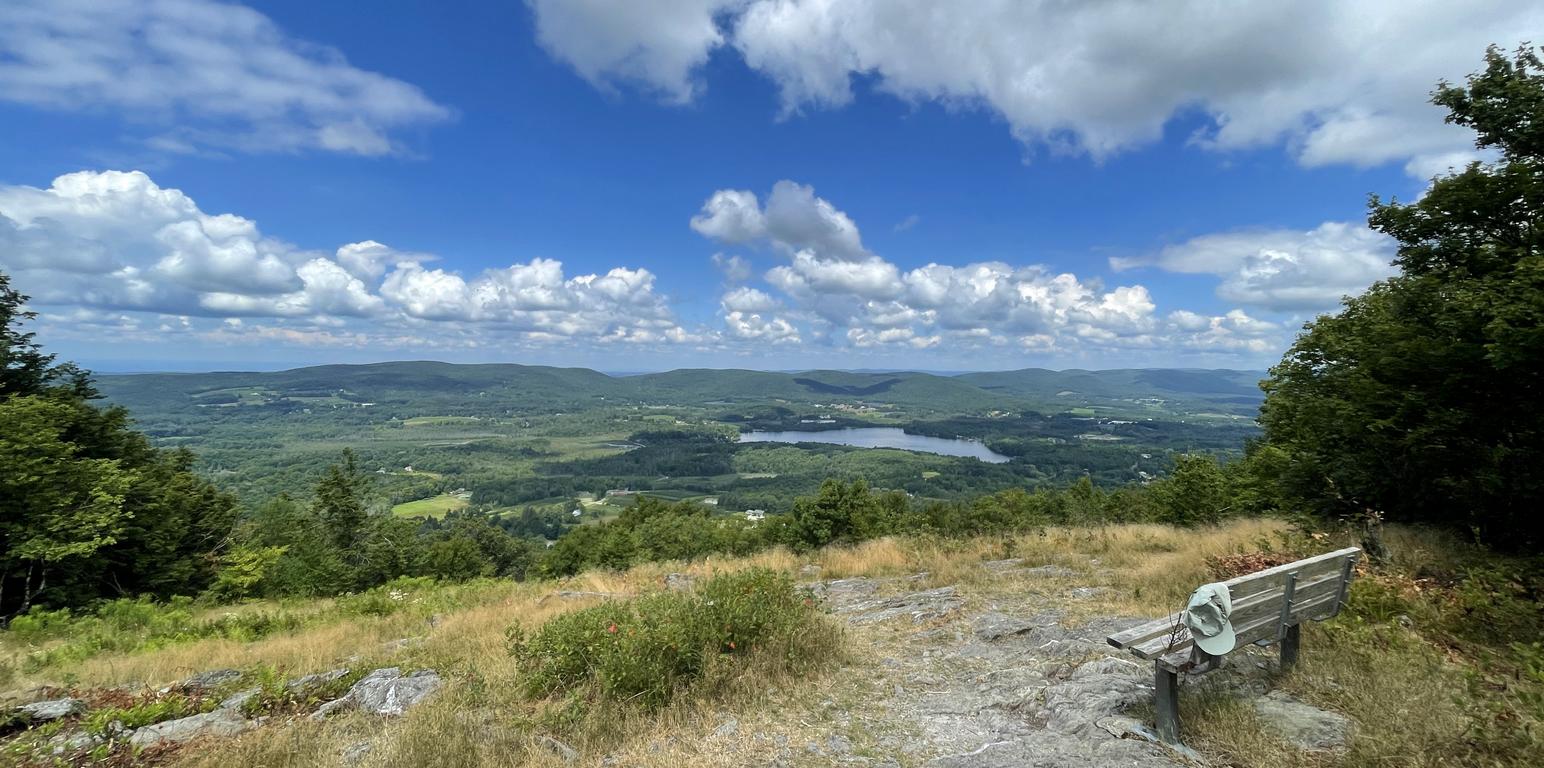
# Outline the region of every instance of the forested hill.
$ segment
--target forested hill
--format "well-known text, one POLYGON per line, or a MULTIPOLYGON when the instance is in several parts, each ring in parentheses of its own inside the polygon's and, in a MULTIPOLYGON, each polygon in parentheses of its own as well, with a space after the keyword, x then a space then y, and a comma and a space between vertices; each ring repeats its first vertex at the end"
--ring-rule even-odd
POLYGON ((309 367, 277 372, 99 375, 99 387, 108 399, 142 413, 218 407, 269 405, 310 406, 440 404, 451 410, 476 409, 481 405, 539 404, 543 409, 626 404, 668 405, 713 403, 871 403, 950 413, 1028 409, 1054 414, 1092 407, 1109 414, 1211 412, 1253 416, 1262 398, 1256 383, 1265 373, 1256 371, 1182 369, 1065 370, 1030 369, 949 376, 918 372, 855 372, 833 371, 781 372, 722 369, 686 369, 630 376, 611 376, 590 369, 502 364, 453 364, 423 361, 309 367))

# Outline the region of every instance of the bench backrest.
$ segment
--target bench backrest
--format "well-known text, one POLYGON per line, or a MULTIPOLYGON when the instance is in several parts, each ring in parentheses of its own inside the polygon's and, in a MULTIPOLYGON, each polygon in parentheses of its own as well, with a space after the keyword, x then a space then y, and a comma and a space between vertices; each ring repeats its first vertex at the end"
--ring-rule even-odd
MULTIPOLYGON (((1343 605, 1356 560, 1361 553, 1359 548, 1351 547, 1246 575, 1224 582, 1229 590, 1231 601, 1230 621, 1237 637, 1236 648, 1248 644, 1269 645, 1281 639, 1288 628, 1307 620, 1322 621, 1335 616, 1343 605)), ((1180 612, 1107 637, 1107 642, 1115 647, 1127 649, 1140 658, 1158 660, 1161 664, 1179 671, 1187 670, 1200 662, 1180 612)))

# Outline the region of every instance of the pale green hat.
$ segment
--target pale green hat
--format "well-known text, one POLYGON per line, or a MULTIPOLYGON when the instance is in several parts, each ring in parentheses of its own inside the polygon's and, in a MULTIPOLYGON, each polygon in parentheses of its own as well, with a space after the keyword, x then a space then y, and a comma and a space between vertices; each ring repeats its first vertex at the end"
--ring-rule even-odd
POLYGON ((1229 589, 1225 584, 1215 583, 1201 586, 1192 594, 1183 615, 1184 623, 1190 631, 1194 644, 1206 653, 1216 656, 1224 655, 1234 649, 1236 642, 1235 631, 1230 621, 1231 601, 1229 589))

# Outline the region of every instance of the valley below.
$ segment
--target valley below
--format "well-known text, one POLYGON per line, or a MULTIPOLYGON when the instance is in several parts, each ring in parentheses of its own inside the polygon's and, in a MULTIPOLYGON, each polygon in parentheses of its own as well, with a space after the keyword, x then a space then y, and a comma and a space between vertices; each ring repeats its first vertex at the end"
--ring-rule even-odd
POLYGON ((510 518, 528 511, 572 524, 608 517, 641 493, 668 500, 711 499, 721 513, 786 510, 797 497, 812 494, 826 478, 864 479, 877 488, 900 490, 918 499, 959 500, 1012 487, 1059 487, 1085 475, 1101 486, 1115 487, 1164 475, 1178 452, 1239 456, 1245 440, 1255 434, 1261 372, 1184 370, 1056 371, 1037 370, 945 376, 922 373, 770 372, 736 370, 686 370, 616 377, 585 369, 427 363, 319 367, 269 373, 101 375, 98 384, 109 402, 125 407, 137 425, 159 446, 193 450, 201 472, 253 504, 282 493, 302 496, 343 447, 351 448, 373 478, 374 504, 408 516, 438 517, 463 508, 510 518))

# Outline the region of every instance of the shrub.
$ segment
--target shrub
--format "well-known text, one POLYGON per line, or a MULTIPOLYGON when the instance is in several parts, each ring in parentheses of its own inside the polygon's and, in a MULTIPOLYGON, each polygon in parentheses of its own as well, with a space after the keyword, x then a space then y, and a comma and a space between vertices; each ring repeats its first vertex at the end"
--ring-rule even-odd
POLYGON ((702 584, 695 594, 657 593, 626 602, 610 602, 555 617, 531 632, 517 623, 508 631, 509 649, 523 673, 524 692, 531 697, 587 693, 609 702, 632 702, 650 710, 666 705, 681 688, 699 680, 707 668, 726 658, 761 656, 793 672, 819 663, 822 653, 813 647, 824 634, 812 631, 820 620, 811 597, 797 589, 789 576, 758 569, 714 577, 702 584))

